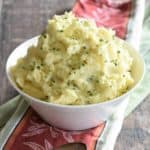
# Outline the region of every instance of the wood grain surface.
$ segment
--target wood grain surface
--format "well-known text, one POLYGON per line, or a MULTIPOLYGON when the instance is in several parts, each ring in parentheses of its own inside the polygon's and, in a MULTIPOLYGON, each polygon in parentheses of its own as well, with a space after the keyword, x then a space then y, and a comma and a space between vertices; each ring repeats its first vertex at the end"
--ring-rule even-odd
MULTIPOLYGON (((6 61, 9 55, 14 48, 23 41, 41 33, 45 27, 48 19, 55 14, 61 14, 65 10, 69 10, 74 4, 75 0, 4 0, 0 0, 0 68, 0 104, 5 102, 17 94, 17 93, 10 85, 6 77, 5 68, 6 61)), ((125 119, 123 127, 116 144, 115 150, 150 150, 150 121, 149 117, 150 113, 150 96, 145 99, 145 101, 126 119, 125 119)), ((74 148, 70 146, 66 149, 79 150, 84 148, 81 146, 75 145, 74 148)))

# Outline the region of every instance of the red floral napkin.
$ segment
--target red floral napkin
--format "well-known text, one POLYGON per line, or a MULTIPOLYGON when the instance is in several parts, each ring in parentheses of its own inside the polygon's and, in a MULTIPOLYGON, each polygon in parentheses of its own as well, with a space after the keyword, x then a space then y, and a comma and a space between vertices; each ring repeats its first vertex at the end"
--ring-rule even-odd
POLYGON ((110 28, 111 28, 116 31, 116 34, 121 38, 125 38, 129 16, 131 12, 131 0, 78 0, 72 10, 76 16, 90 19, 94 19, 98 26, 104 26, 110 28))
POLYGON ((4 147, 5 150, 30 150, 28 149, 35 150, 52 150, 59 147, 64 144, 76 142, 83 143, 87 146, 87 150, 94 150, 96 143, 97 139, 103 130, 105 125, 105 123, 101 124, 95 128, 90 129, 82 131, 67 131, 53 127, 49 125, 39 117, 39 115, 31 108, 30 107, 14 130, 12 134, 9 138, 7 142, 4 147))

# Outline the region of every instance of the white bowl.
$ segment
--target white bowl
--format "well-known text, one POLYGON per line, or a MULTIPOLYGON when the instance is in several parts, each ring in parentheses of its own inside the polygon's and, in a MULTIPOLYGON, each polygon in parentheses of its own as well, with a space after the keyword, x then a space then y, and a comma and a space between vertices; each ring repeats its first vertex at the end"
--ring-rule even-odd
POLYGON ((8 59, 6 66, 6 70, 8 78, 13 87, 18 91, 37 113, 47 122, 52 125, 63 129, 72 130, 81 130, 91 128, 96 126, 102 121, 104 121, 108 119, 110 115, 116 111, 118 107, 119 107, 126 101, 128 96, 131 92, 138 84, 141 80, 143 76, 144 72, 144 62, 142 58, 137 51, 128 44, 128 43, 124 42, 124 46, 128 49, 134 60, 133 61, 133 66, 132 70, 133 76, 136 82, 132 89, 131 89, 126 93, 121 96, 109 101, 104 102, 96 104, 83 105, 75 106, 62 105, 49 103, 42 101, 28 95, 19 89, 16 84, 11 77, 10 68, 11 67, 16 64, 18 58, 25 56, 27 53, 27 49, 32 45, 36 45, 38 37, 34 37, 34 38, 28 40, 17 47, 11 54, 8 59))

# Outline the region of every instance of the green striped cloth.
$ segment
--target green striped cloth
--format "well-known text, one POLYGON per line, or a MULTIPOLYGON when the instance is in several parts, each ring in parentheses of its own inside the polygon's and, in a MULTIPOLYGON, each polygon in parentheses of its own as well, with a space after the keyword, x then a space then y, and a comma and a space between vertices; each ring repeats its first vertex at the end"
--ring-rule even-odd
MULTIPOLYGON (((129 22, 129 29, 127 30, 130 30, 130 28, 134 27, 133 30, 134 30, 133 33, 131 31, 129 38, 127 35, 127 41, 129 42, 135 47, 139 50, 144 59, 146 65, 146 69, 144 78, 140 86, 134 91, 130 97, 128 106, 127 107, 126 111, 125 116, 127 116, 142 102, 145 98, 147 96, 150 94, 150 57, 150 43, 149 45, 150 37, 150 6, 147 6, 145 9, 145 14, 143 18, 143 24, 140 23, 140 16, 142 19, 142 13, 141 15, 137 15, 133 20, 131 20, 132 23, 130 24, 129 22), (140 27, 141 25, 142 27, 142 28, 140 27), (139 36, 140 35, 142 36, 139 36)), ((140 12, 140 9, 144 9, 142 7, 144 6, 140 5, 139 6, 139 11, 136 12, 140 12)), ((138 2, 137 0, 137 4, 138 6, 138 2)))

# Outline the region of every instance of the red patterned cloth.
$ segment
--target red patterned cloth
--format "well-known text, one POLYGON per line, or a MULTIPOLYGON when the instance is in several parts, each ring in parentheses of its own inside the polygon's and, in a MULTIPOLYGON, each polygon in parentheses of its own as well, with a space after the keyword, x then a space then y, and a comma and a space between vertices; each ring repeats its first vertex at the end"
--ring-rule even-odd
POLYGON ((78 0, 75 5, 73 9, 74 14, 79 17, 82 17, 90 19, 94 19, 98 26, 104 26, 110 28, 111 28, 116 31, 116 34, 121 38, 125 38, 127 27, 129 17, 131 10, 131 0, 124 0, 120 1, 116 0, 78 0))
POLYGON ((97 139, 104 129, 105 123, 101 124, 98 126, 94 128, 82 131, 67 131, 53 127, 49 125, 39 117, 39 116, 31 107, 25 114, 24 116, 10 137, 5 145, 4 149, 7 150, 52 150, 59 147, 64 144, 76 142, 82 143, 86 145, 87 146, 87 150, 94 150, 96 143, 97 139))
MULTIPOLYGON (((8 140, 4 147, 5 150, 51 150, 56 148, 64 144, 76 142, 80 142, 85 144, 87 148, 87 150, 94 150, 96 146, 96 143, 102 132, 105 127, 105 122, 94 128, 88 130, 80 131, 66 131, 50 126, 37 115, 32 108, 29 108, 29 109, 25 114, 22 119, 17 126, 8 140)), ((131 12, 131 0, 122 0, 124 1, 116 0, 77 0, 74 7, 73 8, 73 13, 78 17, 83 17, 93 19, 95 20, 98 26, 103 26, 111 28, 115 30, 116 30, 117 35, 122 38, 125 38, 129 16, 131 12)))

